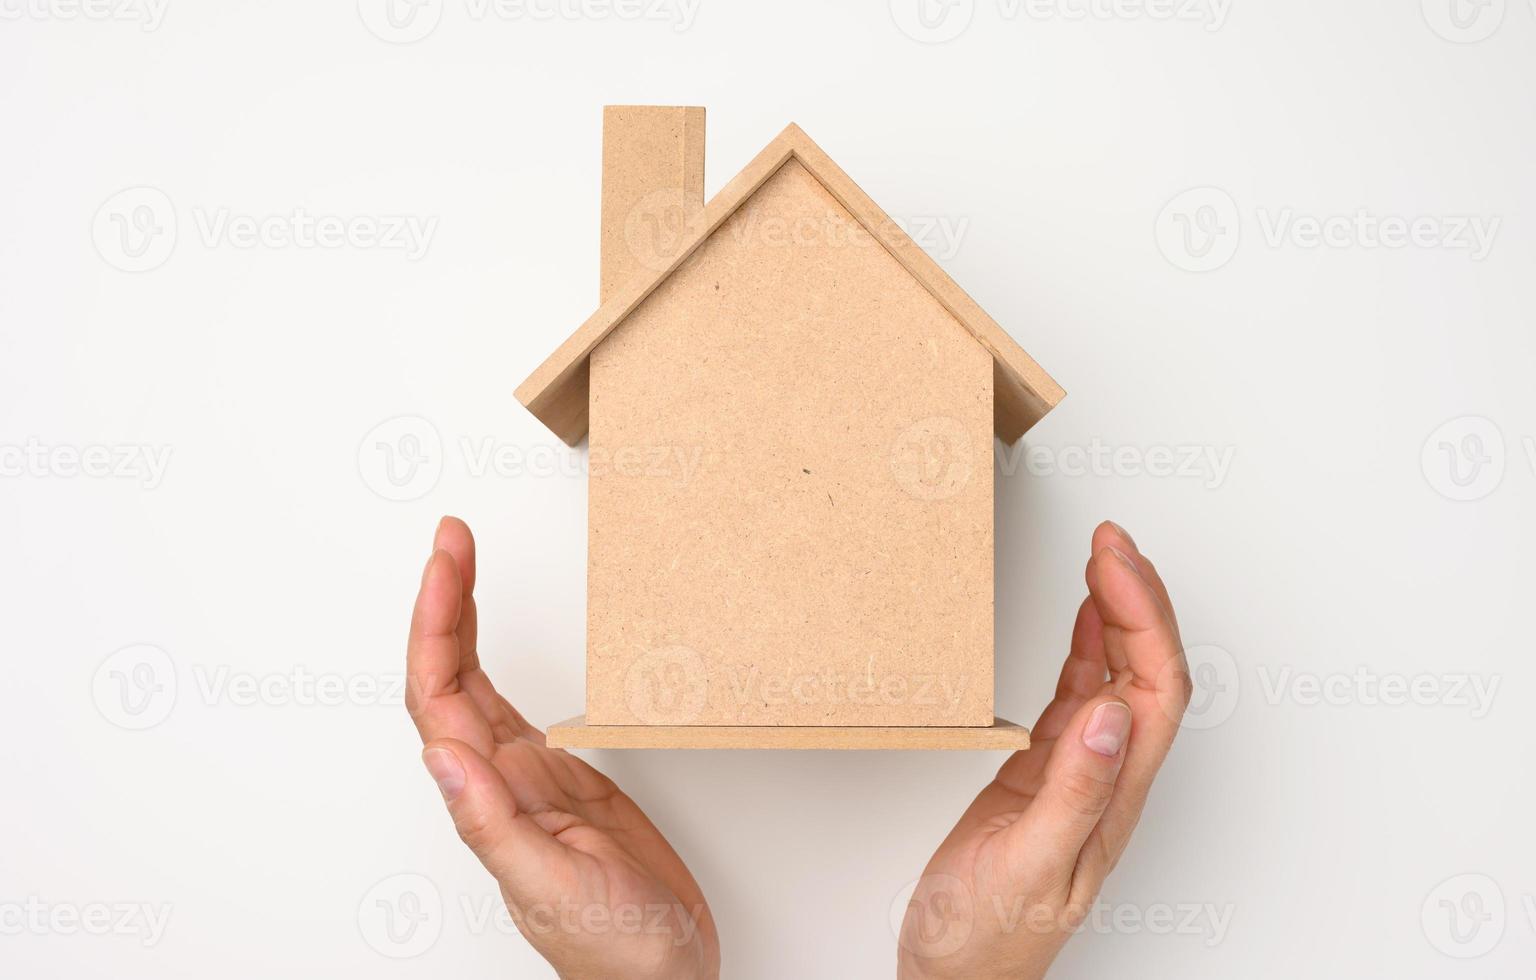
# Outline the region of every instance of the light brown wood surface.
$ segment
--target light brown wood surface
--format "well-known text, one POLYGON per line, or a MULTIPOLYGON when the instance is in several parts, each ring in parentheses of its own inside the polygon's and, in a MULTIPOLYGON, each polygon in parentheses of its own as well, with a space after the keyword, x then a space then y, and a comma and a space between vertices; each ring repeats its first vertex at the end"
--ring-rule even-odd
POLYGON ((985 349, 797 160, 788 160, 591 353, 587 717, 597 724, 984 726, 993 719, 993 361, 985 349))
POLYGON ((578 404, 590 353, 780 168, 793 157, 814 176, 846 211, 966 328, 996 363, 995 432, 1010 445, 1064 397, 1061 387, 882 210, 797 126, 791 124, 739 173, 677 234, 664 236, 665 248, 648 257, 641 272, 625 282, 518 387, 515 397, 558 436, 573 446, 579 443, 586 431, 586 418, 578 404))
POLYGON ((605 302, 628 281, 660 271, 660 263, 704 208, 705 144, 705 109, 700 107, 605 106, 603 116, 603 156, 601 193, 600 302, 605 302))
POLYGON ((586 724, 584 715, 548 727, 547 734, 548 746, 560 748, 669 749, 982 750, 1015 751, 1030 748, 1030 734, 1026 728, 999 718, 990 726, 957 728, 732 726, 598 726, 586 724))

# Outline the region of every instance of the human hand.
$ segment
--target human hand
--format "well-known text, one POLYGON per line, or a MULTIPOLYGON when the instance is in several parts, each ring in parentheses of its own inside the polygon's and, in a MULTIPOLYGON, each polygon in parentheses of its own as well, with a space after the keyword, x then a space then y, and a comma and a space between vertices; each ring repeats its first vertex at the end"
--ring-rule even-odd
POLYGON ((720 958, 716 929, 702 893, 681 859, 637 805, 610 780, 567 752, 546 747, 544 734, 529 724, 495 688, 479 664, 475 598, 475 544, 465 523, 450 517, 441 521, 415 604, 407 653, 407 706, 425 743, 422 760, 438 784, 459 834, 496 879, 506 906, 521 933, 565 980, 656 977, 677 980, 718 977, 720 958))
POLYGON ((1123 853, 1190 698, 1190 681, 1171 601, 1155 569, 1121 528, 1107 521, 1095 530, 1086 575, 1089 595, 1080 608, 1055 696, 1034 727, 1032 748, 1012 755, 971 805, 928 863, 908 906, 900 937, 898 976, 903 980, 1041 978, 1071 934, 1085 921, 1103 881, 1123 853))

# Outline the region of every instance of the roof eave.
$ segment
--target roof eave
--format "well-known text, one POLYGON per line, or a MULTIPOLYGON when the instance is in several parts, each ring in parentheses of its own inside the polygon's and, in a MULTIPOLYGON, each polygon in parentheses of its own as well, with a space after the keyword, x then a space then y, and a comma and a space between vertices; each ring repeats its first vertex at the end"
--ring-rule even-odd
POLYGON ((798 160, 935 299, 987 350, 994 360, 994 430, 1004 444, 1012 444, 1056 405, 1066 395, 1062 388, 798 126, 791 123, 707 203, 703 211, 679 237, 679 244, 665 260, 637 276, 597 310, 515 390, 517 399, 555 434, 573 447, 587 434, 589 384, 588 360, 592 351, 768 179, 792 157, 798 160))

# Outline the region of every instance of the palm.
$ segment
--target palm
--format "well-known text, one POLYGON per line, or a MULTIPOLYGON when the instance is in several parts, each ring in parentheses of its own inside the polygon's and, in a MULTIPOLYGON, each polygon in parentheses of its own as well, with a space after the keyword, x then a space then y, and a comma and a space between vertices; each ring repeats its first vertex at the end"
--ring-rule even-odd
POLYGON ((1041 974, 1125 848, 1152 781, 1172 741, 1188 697, 1188 680, 1171 601, 1154 567, 1115 525, 1103 524, 1095 531, 1088 577, 1090 596, 1081 605, 1055 696, 1034 727, 1032 748, 1011 756, 972 803, 929 861, 908 910, 902 936, 904 950, 927 962, 922 971, 906 970, 908 975, 948 975, 988 976, 988 950, 1007 947, 1015 976, 1041 974), (1080 765, 1085 718, 1103 700, 1123 701, 1134 721, 1118 783, 1107 783, 1080 765), (1030 923, 1019 916, 1049 914, 1030 923))
POLYGON ((452 739, 466 744, 493 766, 510 798, 511 822, 521 840, 515 870, 493 867, 509 907, 526 937, 566 974, 601 973, 607 963, 647 962, 669 977, 709 972, 718 961, 718 939, 701 891, 678 855, 635 803, 608 778, 568 752, 547 747, 544 735, 498 694, 478 662, 474 545, 467 526, 447 518, 439 530, 439 561, 451 561, 456 575, 434 575, 430 565, 413 624, 409 706, 425 741, 452 739), (620 913, 639 917, 621 927, 620 913))

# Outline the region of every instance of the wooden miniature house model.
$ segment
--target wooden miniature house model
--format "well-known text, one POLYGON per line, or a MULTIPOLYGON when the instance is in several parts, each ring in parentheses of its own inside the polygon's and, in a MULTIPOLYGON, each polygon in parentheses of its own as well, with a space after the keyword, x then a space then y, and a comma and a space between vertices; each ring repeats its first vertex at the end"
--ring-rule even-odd
POLYGON ((1062 399, 1059 386, 797 126, 789 125, 706 205, 703 199, 704 109, 608 106, 604 114, 600 307, 517 389, 518 401, 571 446, 587 437, 590 455, 586 714, 548 729, 550 745, 585 747, 1019 748, 1028 745, 1027 730, 994 717, 993 438, 1012 443, 1062 399))

